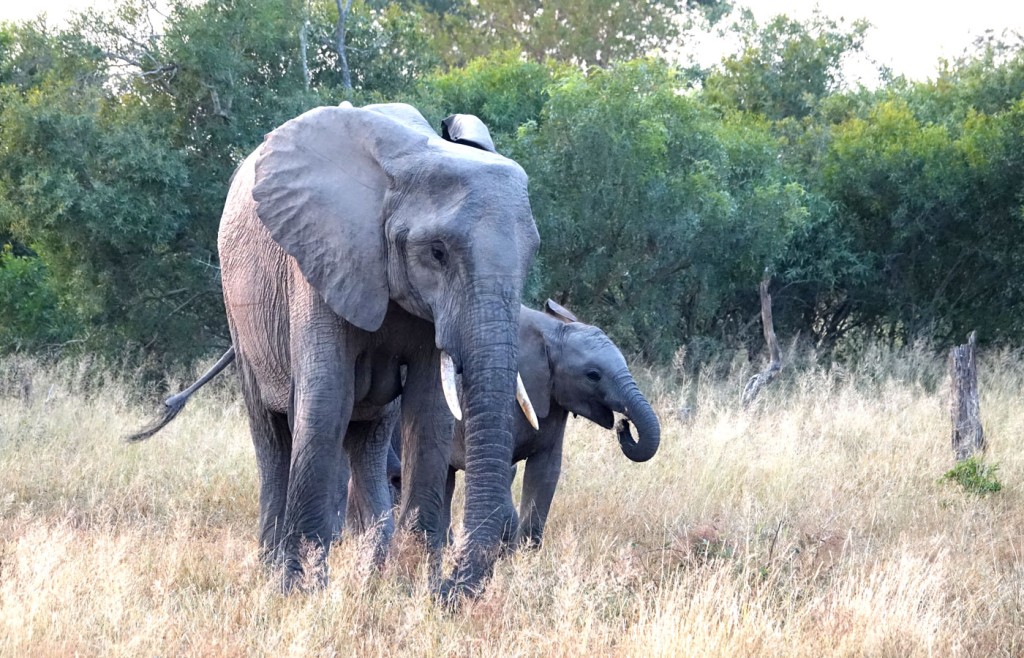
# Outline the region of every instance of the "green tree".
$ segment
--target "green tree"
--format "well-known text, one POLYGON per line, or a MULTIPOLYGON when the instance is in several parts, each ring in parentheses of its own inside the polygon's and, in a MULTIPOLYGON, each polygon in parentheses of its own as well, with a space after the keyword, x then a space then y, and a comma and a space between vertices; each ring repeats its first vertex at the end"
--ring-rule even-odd
POLYGON ((803 190, 777 167, 777 142, 762 119, 737 113, 722 121, 697 97, 683 92, 679 75, 656 60, 638 60, 607 70, 571 74, 554 83, 540 121, 521 130, 519 152, 531 178, 531 198, 542 237, 538 297, 551 296, 607 330, 620 343, 653 359, 665 359, 681 344, 708 337, 721 339, 726 326, 738 327, 756 306, 754 285, 782 247, 791 227, 804 216, 803 190))
POLYGON ((708 76, 705 86, 709 99, 724 106, 761 114, 774 121, 788 117, 801 118, 809 116, 823 99, 840 90, 843 83, 843 63, 847 57, 861 50, 868 23, 862 20, 855 21, 848 27, 817 12, 806 24, 779 14, 762 27, 749 12, 745 12, 734 28, 744 43, 740 53, 726 57, 720 67, 708 76))
MULTIPOLYGON (((0 221, 19 242, 32 245, 70 296, 78 314, 104 330, 94 332, 92 347, 119 348, 175 341, 175 332, 165 327, 172 303, 167 293, 193 283, 188 260, 171 248, 188 217, 180 198, 189 181, 181 153, 168 149, 161 131, 136 121, 137 108, 111 99, 100 84, 82 85, 56 78, 24 93, 5 86, 0 119, 0 185, 3 195, 0 221)), ((185 334, 194 331, 197 316, 177 311, 176 324, 185 334)))
POLYGON ((62 348, 84 331, 74 310, 66 308, 56 284, 42 260, 36 257, 15 255, 12 245, 6 244, 0 252, 0 309, 4 309, 3 319, 0 323, 0 352, 15 350, 27 350, 36 351, 62 348))
POLYGON ((993 115, 969 111, 959 123, 949 120, 943 125, 920 120, 904 99, 881 100, 866 118, 852 118, 834 127, 832 143, 822 161, 823 193, 837 205, 833 220, 863 267, 860 278, 843 282, 850 319, 874 333, 902 341, 925 337, 954 341, 975 328, 990 338, 1009 338, 1024 328, 1018 315, 1024 289, 1018 246, 1024 238, 1021 210, 1024 162, 1020 154, 1023 101, 993 115))
POLYGON ((85 349, 139 350, 172 360, 188 359, 226 341, 215 252, 217 222, 233 167, 274 127, 309 108, 355 95, 378 97, 408 90, 433 62, 413 9, 354 4, 350 30, 355 91, 341 89, 330 34, 337 17, 334 4, 324 0, 309 5, 311 23, 306 52, 299 45, 305 1, 213 0, 200 4, 176 1, 159 31, 147 0, 127 0, 108 13, 85 12, 64 31, 51 32, 40 22, 2 28, 0 39, 0 236, 13 253, 40 261, 29 267, 9 259, 5 261, 23 284, 55 285, 63 304, 93 330, 85 349))
POLYGON ((441 14, 433 31, 442 43, 448 63, 457 65, 499 49, 518 49, 533 60, 551 59, 583 66, 601 66, 646 55, 659 48, 666 49, 679 37, 685 12, 721 5, 720 0, 657 0, 652 2, 626 3, 615 0, 557 0, 546 2, 535 0, 478 0, 472 3, 460 3, 441 14))
POLYGON ((499 151, 507 155, 513 155, 518 128, 528 122, 538 120, 548 99, 548 86, 565 69, 553 63, 543 64, 528 61, 513 51, 499 51, 487 57, 474 60, 463 67, 437 73, 424 79, 413 96, 409 100, 420 109, 433 125, 438 126, 441 119, 453 113, 473 114, 481 118, 487 125, 499 151))

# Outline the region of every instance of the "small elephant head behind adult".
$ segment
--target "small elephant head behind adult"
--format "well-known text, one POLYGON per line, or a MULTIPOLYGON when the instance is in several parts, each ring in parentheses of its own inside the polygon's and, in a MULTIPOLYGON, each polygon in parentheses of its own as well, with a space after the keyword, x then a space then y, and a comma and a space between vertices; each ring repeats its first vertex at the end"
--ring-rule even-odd
POLYGON ((660 443, 660 425, 652 408, 639 389, 620 350, 601 329, 579 321, 573 313, 549 299, 543 313, 527 309, 523 310, 520 321, 521 368, 528 393, 534 395, 536 413, 540 419, 559 409, 584 417, 607 429, 612 429, 615 424, 614 413, 622 414, 636 425, 639 439, 633 440, 627 422, 620 422, 616 431, 624 456, 635 462, 647 461, 655 455, 660 443))

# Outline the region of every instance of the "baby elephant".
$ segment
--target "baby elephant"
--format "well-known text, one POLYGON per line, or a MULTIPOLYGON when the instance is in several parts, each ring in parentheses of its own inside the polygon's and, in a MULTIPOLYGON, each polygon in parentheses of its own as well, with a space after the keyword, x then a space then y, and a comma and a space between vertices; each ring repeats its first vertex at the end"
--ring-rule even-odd
MULTIPOLYGON (((507 518, 505 542, 540 545, 545 523, 560 475, 564 434, 569 413, 584 417, 608 429, 613 428, 615 411, 626 416, 615 427, 622 451, 631 461, 642 462, 654 456, 659 446, 660 428, 658 418, 636 384, 620 351, 604 332, 593 326, 579 322, 573 314, 549 299, 544 313, 523 307, 520 316, 519 370, 539 421, 539 429, 535 430, 521 413, 514 413, 513 464, 525 459, 525 471, 518 517, 509 494, 506 503, 507 518), (627 419, 637 426, 638 440, 634 442, 627 419)), ((450 526, 450 511, 456 471, 465 469, 464 427, 461 422, 456 425, 446 489, 446 500, 442 509, 450 526)), ((394 450, 399 451, 400 437, 397 431, 391 440, 394 450)), ((396 471, 389 469, 390 479, 396 485, 396 471)))

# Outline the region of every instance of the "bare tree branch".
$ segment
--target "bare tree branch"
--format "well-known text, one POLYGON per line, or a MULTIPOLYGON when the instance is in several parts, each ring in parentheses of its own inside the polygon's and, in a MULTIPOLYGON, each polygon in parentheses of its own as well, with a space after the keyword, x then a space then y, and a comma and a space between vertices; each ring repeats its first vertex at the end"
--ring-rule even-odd
POLYGON ((213 86, 205 82, 204 85, 210 91, 211 99, 213 106, 214 115, 219 116, 230 122, 232 118, 230 114, 233 99, 229 97, 226 102, 222 104, 219 94, 213 86))
POLYGON ((339 65, 341 69, 342 79, 342 85, 344 89, 348 90, 352 89, 351 79, 346 50, 346 28, 347 18, 352 4, 352 0, 336 0, 336 4, 339 12, 339 16, 336 28, 336 49, 339 59, 339 65))
POLYGON ((766 369, 751 378, 745 386, 741 397, 742 407, 747 407, 756 397, 761 389, 773 381, 782 368, 781 351, 775 334, 772 317, 771 298, 768 289, 771 277, 766 269, 760 285, 761 314, 764 336, 769 350, 770 360, 766 369))
POLYGON ((308 91, 310 87, 311 77, 308 62, 308 32, 310 24, 309 17, 309 4, 308 0, 303 5, 303 10, 302 23, 299 34, 300 48, 300 56, 302 68, 304 85, 304 89, 308 91))

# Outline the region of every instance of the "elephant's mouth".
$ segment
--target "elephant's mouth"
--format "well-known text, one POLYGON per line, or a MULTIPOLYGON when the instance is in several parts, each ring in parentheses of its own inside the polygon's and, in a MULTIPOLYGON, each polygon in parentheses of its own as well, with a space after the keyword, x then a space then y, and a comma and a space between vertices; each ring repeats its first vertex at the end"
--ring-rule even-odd
POLYGON ((586 418, 597 424, 605 429, 612 429, 614 425, 614 412, 609 408, 599 405, 595 405, 586 413, 581 414, 586 418))

